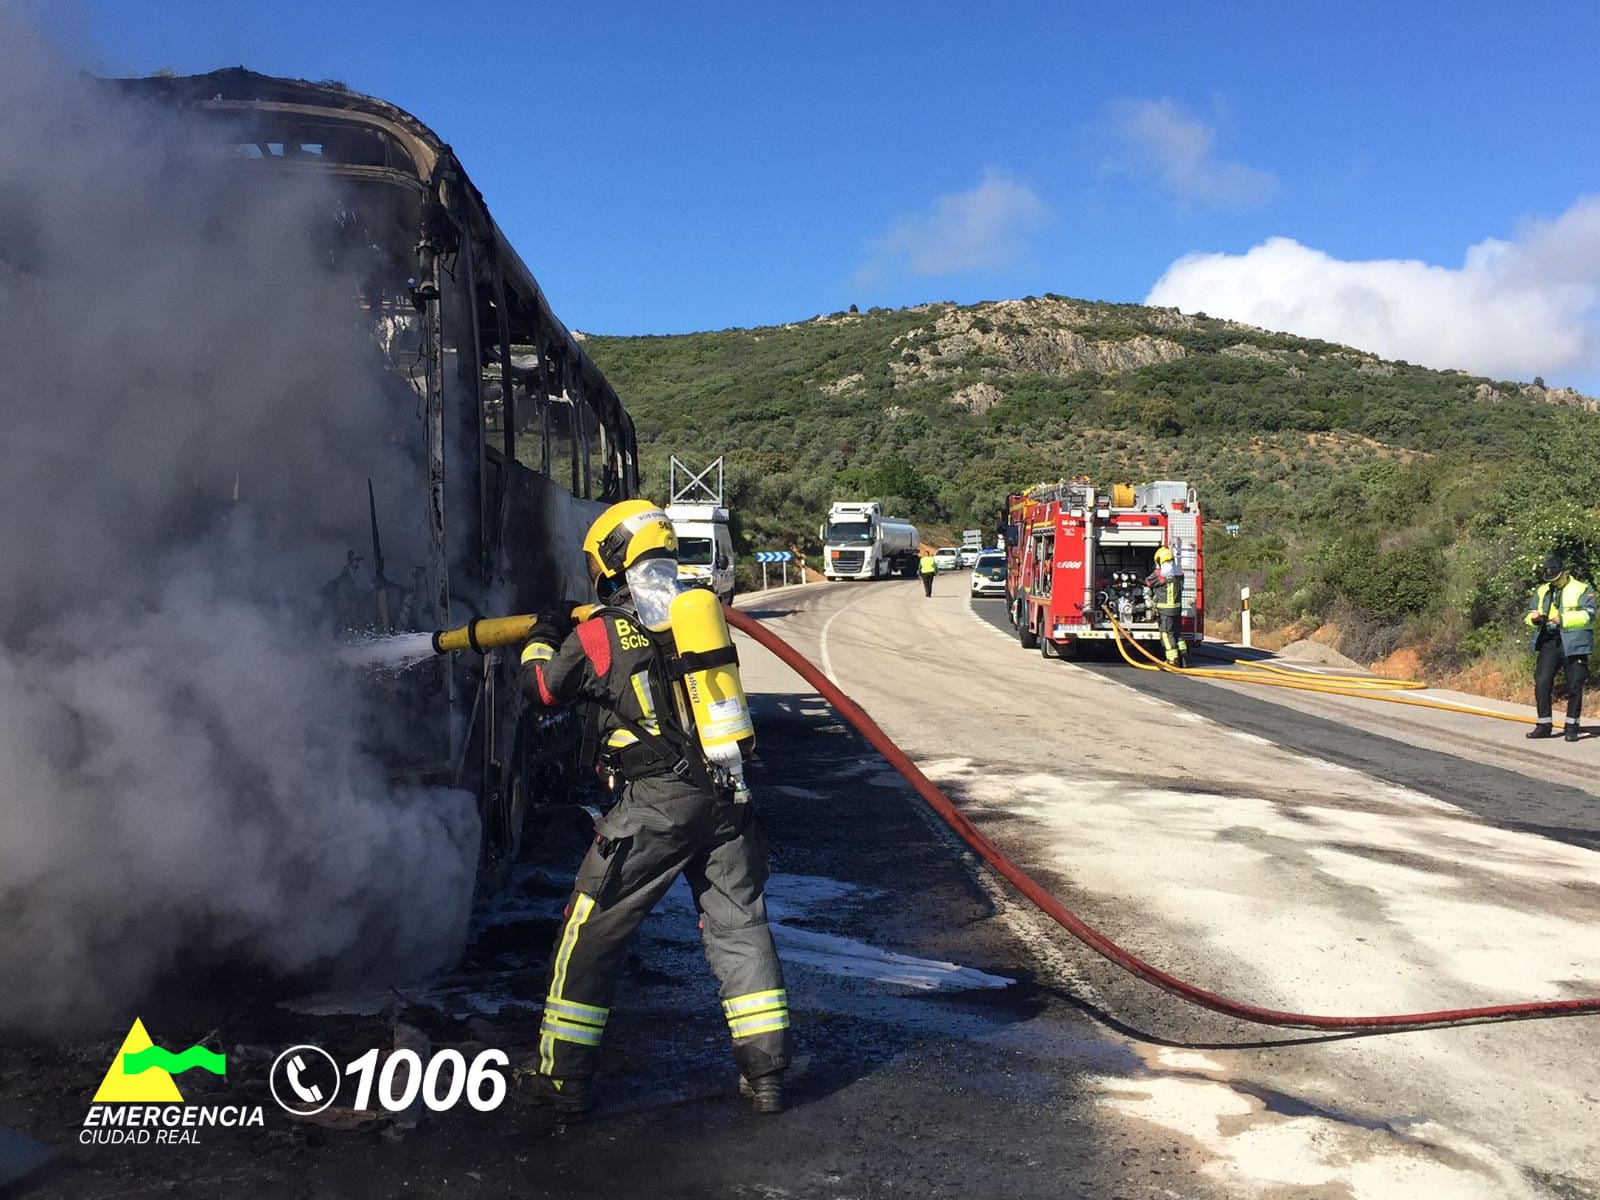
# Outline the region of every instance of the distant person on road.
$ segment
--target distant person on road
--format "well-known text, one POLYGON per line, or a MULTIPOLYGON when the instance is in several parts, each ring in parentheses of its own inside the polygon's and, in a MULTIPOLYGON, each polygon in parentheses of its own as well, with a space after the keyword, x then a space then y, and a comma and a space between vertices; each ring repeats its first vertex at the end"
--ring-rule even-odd
POLYGON ((1184 583, 1182 570, 1171 547, 1161 546, 1154 552, 1155 569, 1144 581, 1145 586, 1153 589, 1158 623, 1166 661, 1171 666, 1187 667, 1187 644, 1182 638, 1181 623, 1184 583))
POLYGON ((919 574, 923 584, 925 597, 931 597, 934 578, 937 572, 937 567, 934 554, 922 554, 919 561, 919 574))
POLYGON ((606 779, 616 802, 596 824, 596 836, 578 870, 552 954, 537 1051, 513 1073, 520 1096, 576 1116, 593 1106, 592 1079, 628 945, 638 927, 680 875, 686 879, 697 912, 705 955, 718 980, 742 1094, 756 1113, 778 1113, 784 1106, 782 1079, 792 1052, 787 993, 765 908, 766 843, 750 802, 740 799, 726 771, 710 762, 672 687, 690 666, 677 656, 669 609, 678 591, 677 536, 664 512, 646 499, 613 504, 590 527, 583 550, 601 607, 575 627, 565 611, 543 612, 521 654, 520 688, 537 707, 581 704, 587 729, 581 754, 606 779))
POLYGON ((1560 554, 1551 554, 1543 563, 1543 582, 1534 590, 1525 622, 1532 630, 1531 647, 1537 656, 1534 671, 1537 724, 1525 736, 1532 739, 1553 737, 1552 703, 1554 682, 1558 670, 1563 672, 1568 695, 1563 738, 1571 742, 1579 739, 1583 689, 1588 675, 1588 657, 1593 649, 1593 630, 1597 608, 1596 592, 1591 585, 1570 575, 1560 554))

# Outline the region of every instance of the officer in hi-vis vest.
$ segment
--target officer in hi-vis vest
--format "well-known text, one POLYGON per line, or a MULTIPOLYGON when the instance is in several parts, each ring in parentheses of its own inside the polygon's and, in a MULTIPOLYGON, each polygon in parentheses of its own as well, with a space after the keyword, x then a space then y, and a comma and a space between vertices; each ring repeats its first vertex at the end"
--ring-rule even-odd
POLYGON ((1588 661, 1594 645, 1594 627, 1597 615, 1597 597, 1593 586, 1570 575, 1561 554, 1550 554, 1543 564, 1543 583, 1534 590, 1524 622, 1531 629, 1530 646, 1537 656, 1534 673, 1537 722, 1525 737, 1536 739, 1553 736, 1552 707, 1554 681, 1558 672, 1563 673, 1568 694, 1564 732, 1565 741, 1578 741, 1581 735, 1580 724, 1584 688, 1588 675, 1588 661))
POLYGON ((567 1115, 593 1106, 592 1077, 625 948, 638 926, 680 874, 686 876, 698 912, 706 957, 718 979, 743 1095, 757 1113, 777 1113, 784 1107, 782 1076, 793 1051, 785 986, 765 911, 766 851, 745 786, 742 763, 755 737, 726 622, 710 590, 678 588, 675 533, 664 511, 645 499, 613 504, 590 528, 583 547, 601 606, 575 627, 560 613, 543 614, 522 653, 519 684, 532 701, 549 707, 581 700, 589 711, 585 750, 619 799, 596 826, 596 837, 580 867, 553 952, 537 1053, 515 1074, 519 1090, 567 1115))

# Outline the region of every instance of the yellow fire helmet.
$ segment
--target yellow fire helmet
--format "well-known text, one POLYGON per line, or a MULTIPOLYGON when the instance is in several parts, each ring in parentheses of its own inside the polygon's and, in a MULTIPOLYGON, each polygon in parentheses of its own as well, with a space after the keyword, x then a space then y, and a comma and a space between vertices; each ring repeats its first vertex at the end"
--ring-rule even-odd
POLYGON ((645 558, 658 555, 675 558, 678 548, 676 534, 665 512, 653 502, 642 498, 622 501, 611 506, 592 524, 585 537, 583 547, 591 578, 599 590, 604 585, 614 587, 620 584, 628 567, 645 558))
POLYGON ((1174 557, 1172 549, 1167 546, 1161 546, 1155 551, 1154 560, 1157 564, 1163 564, 1172 561, 1174 557))

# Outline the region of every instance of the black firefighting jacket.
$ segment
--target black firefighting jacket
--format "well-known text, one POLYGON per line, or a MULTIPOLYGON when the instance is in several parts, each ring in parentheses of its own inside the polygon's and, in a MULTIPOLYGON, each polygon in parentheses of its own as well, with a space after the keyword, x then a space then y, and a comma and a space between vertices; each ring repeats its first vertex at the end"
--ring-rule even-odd
POLYGON ((1159 610, 1178 610, 1182 608, 1184 589, 1184 576, 1179 570, 1165 575, 1159 568, 1144 580, 1145 584, 1153 589, 1155 606, 1159 610))
POLYGON ((532 702, 552 707, 587 698, 590 705, 591 730, 601 756, 628 763, 626 775, 636 778, 670 769, 687 751, 683 719, 666 678, 661 646, 630 611, 608 607, 595 611, 556 646, 537 630, 522 650, 518 683, 532 702), (642 729, 648 735, 641 739, 636 729, 642 729))

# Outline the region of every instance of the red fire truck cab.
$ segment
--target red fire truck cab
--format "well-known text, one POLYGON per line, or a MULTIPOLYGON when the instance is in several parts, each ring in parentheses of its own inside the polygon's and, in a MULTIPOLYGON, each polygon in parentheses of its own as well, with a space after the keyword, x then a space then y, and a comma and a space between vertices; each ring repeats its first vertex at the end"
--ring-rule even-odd
POLYGON ((1180 627, 1191 646, 1204 638, 1202 515, 1195 491, 1182 481, 1159 481, 1136 485, 1118 484, 1102 492, 1083 477, 1037 486, 1009 497, 1003 524, 1008 566, 1007 593, 1012 622, 1025 649, 1039 648, 1045 657, 1073 657, 1081 641, 1115 638, 1110 613, 1136 640, 1160 643, 1154 591, 1143 582, 1154 570, 1155 550, 1170 545, 1185 577, 1180 627))

